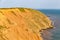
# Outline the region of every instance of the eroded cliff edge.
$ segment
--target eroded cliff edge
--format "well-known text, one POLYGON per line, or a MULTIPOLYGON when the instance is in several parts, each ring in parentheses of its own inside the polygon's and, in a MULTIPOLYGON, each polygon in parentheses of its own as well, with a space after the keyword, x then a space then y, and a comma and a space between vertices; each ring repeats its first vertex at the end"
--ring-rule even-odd
POLYGON ((0 40, 43 40, 43 38, 41 36, 40 31, 44 29, 52 28, 53 26, 52 27, 52 22, 46 15, 39 11, 28 8, 0 8, 0 40))

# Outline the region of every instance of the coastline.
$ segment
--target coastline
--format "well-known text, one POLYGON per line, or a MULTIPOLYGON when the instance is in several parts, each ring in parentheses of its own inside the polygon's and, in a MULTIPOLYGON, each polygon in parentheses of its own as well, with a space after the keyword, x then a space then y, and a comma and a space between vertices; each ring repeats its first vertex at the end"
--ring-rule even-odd
MULTIPOLYGON (((0 19, 2 20, 0 22, 1 22, 1 24, 3 24, 1 27, 2 27, 3 25, 6 25, 4 27, 8 27, 10 32, 9 33, 7 28, 7 33, 8 33, 8 35, 5 35, 8 39, 12 40, 13 37, 13 40, 15 39, 18 40, 19 39, 20 40, 20 39, 23 39, 23 40, 25 39, 25 40, 32 40, 33 39, 33 40, 43 40, 43 38, 41 37, 41 34, 40 34, 41 32, 39 32, 40 30, 46 30, 51 28, 53 28, 52 21, 47 16, 41 12, 36 10, 30 9, 29 8, 13 8, 11 9, 12 8, 2 9, 2 8, 0 9, 0 19), (25 37, 23 36, 24 33, 25 37), (16 19, 18 19, 16 20, 16 19), (4 24, 4 23, 6 23, 4 24), (14 34, 12 35, 12 34, 14 34), (20 34, 18 35, 18 34, 20 34), (19 35, 21 35, 19 36, 19 35), (22 36, 22 38, 21 37, 22 36), (28 37, 28 36, 30 36, 28 37), (18 32, 18 33, 17 33, 18 32), (11 36, 10 35, 11 35, 11 36)), ((6 33, 3 33, 3 30, 2 33, 1 33, 2 35, 6 33), (3 34, 2 34, 3 33, 3 34)), ((6 31, 3 28, 4 32, 6 31)), ((1 39, 3 39, 3 37, 1 39)), ((5 39, 5 38, 4 39, 5 39)), ((7 40, 7 39, 6 40, 7 40)))

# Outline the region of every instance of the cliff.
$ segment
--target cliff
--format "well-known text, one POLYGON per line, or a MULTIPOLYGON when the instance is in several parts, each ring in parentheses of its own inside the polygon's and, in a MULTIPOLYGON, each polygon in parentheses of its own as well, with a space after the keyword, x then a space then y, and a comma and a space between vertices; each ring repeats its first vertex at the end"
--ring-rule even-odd
POLYGON ((28 8, 0 8, 0 40, 43 40, 43 38, 41 36, 40 31, 44 29, 47 29, 52 27, 52 22, 51 21, 46 15, 39 11, 28 8))

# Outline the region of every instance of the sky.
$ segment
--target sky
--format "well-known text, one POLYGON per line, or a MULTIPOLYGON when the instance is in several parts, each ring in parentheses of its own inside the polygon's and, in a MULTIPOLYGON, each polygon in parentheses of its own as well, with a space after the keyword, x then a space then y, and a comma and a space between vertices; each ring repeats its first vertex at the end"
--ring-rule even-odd
POLYGON ((60 0, 0 0, 0 8, 5 8, 9 7, 7 8, 12 7, 22 7, 29 8, 42 9, 60 9, 60 0))

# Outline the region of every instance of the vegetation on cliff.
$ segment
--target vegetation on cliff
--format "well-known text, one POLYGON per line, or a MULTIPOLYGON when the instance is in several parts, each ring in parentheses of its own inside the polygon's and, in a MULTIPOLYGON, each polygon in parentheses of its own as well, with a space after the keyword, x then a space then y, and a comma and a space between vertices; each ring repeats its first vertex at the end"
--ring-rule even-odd
POLYGON ((43 38, 41 36, 40 31, 44 29, 51 28, 52 27, 52 23, 50 19, 45 15, 41 12, 39 11, 27 8, 0 8, 0 40, 43 40, 43 38))

